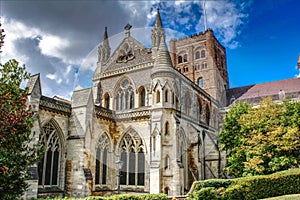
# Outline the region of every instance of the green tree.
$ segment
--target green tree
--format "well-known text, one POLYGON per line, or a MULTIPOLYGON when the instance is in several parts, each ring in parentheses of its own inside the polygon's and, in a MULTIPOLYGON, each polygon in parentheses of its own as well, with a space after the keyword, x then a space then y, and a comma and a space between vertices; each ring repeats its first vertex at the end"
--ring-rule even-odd
POLYGON ((23 194, 27 187, 26 180, 29 176, 29 166, 33 164, 37 161, 37 145, 32 144, 32 138, 31 129, 33 126, 33 113, 28 105, 26 104, 27 100, 27 90, 21 89, 20 86, 22 81, 28 79, 29 75, 26 71, 24 66, 19 66, 19 63, 15 60, 11 60, 4 64, 5 65, 0 64, 0 195, 1 199, 14 199, 18 198, 23 194))
POLYGON ((240 149, 239 146, 241 145, 241 141, 243 137, 242 133, 241 132, 241 125, 239 124, 239 120, 241 116, 242 115, 248 112, 248 111, 252 106, 246 102, 238 102, 232 106, 225 117, 224 123, 219 137, 219 141, 221 145, 221 149, 223 152, 223 150, 227 151, 227 165, 225 169, 230 175, 239 176, 244 167, 243 164, 246 158, 245 152, 240 149))
MULTIPOLYGON (((227 165, 225 169, 230 174, 238 177, 241 176, 268 174, 278 171, 284 170, 300 164, 300 102, 286 100, 282 103, 273 103, 270 98, 262 100, 259 106, 254 108, 250 108, 239 116, 235 115, 235 124, 230 124, 230 117, 225 119, 224 127, 221 133, 220 141, 223 149, 228 151, 227 160, 227 165)), ((228 115, 232 115, 232 113, 241 113, 242 109, 238 106, 234 106, 229 112, 228 115)))

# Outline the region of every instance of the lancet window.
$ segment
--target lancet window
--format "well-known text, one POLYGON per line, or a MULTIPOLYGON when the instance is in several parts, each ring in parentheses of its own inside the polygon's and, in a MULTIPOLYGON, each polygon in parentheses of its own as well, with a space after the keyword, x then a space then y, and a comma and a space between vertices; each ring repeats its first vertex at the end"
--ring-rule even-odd
POLYGON ((146 95, 145 88, 143 87, 141 87, 139 91, 139 106, 141 107, 146 105, 146 95))
POLYGON ((109 157, 109 149, 110 144, 108 136, 106 134, 102 134, 100 137, 96 147, 96 151, 95 176, 95 184, 107 184, 108 175, 109 169, 108 165, 109 157))
POLYGON ((39 177, 38 184, 44 186, 55 186, 59 185, 59 173, 60 169, 61 153, 61 143, 57 130, 53 124, 53 123, 50 122, 43 126, 42 131, 40 138, 41 145, 45 147, 45 151, 42 159, 41 160, 38 164, 38 173, 39 177))

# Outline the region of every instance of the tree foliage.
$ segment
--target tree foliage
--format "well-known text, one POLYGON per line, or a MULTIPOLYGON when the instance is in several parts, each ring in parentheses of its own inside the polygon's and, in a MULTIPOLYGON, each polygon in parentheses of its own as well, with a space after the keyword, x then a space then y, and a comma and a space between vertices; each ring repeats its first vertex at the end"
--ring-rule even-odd
POLYGON ((253 175, 268 174, 300 165, 300 102, 298 102, 287 100, 279 104, 273 102, 268 98, 263 100, 262 100, 259 106, 254 108, 249 103, 238 103, 231 108, 226 116, 224 125, 220 135, 221 150, 225 150, 228 152, 227 157, 227 165, 225 169, 229 174, 237 177, 253 175))
POLYGON ((5 65, 0 64, 0 193, 1 199, 15 199, 19 197, 23 194, 27 187, 26 181, 29 177, 29 166, 33 164, 37 161, 37 146, 32 143, 32 138, 31 129, 33 126, 33 113, 30 108, 26 103, 27 99, 27 91, 20 88, 20 85, 23 80, 29 78, 29 76, 25 69, 25 65, 20 67, 16 60, 11 60, 4 64, 5 65))

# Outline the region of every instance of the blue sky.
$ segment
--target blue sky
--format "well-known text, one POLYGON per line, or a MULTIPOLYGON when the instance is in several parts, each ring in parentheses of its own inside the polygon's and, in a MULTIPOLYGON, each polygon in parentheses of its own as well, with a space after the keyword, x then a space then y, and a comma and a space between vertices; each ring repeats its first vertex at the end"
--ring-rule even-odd
MULTIPOLYGON (((1 57, 2 63, 11 58, 15 58, 26 65, 29 72, 41 74, 43 94, 50 97, 55 95, 70 98, 74 89, 90 86, 97 58, 97 48, 103 36, 104 27, 107 26, 111 44, 115 41, 120 41, 124 37, 123 28, 127 23, 133 24, 133 30, 143 31, 135 34, 141 42, 150 43, 151 27, 155 18, 156 8, 160 8, 164 27, 172 30, 168 36, 172 37, 184 34, 188 35, 204 31, 203 2, 190 0, 170 1, 120 1, 116 0, 110 1, 82 1, 78 0, 60 1, 0 1, 1 22, 6 34, 5 43, 1 57)), ((213 1, 207 0, 205 6, 207 13, 207 27, 213 29, 217 39, 227 48, 227 63, 229 74, 230 87, 235 87, 296 77, 299 73, 297 67, 297 61, 300 50, 300 11, 300 1, 296 0, 221 0, 213 1)))
POLYGON ((227 49, 228 63, 230 78, 231 87, 278 80, 284 79, 293 78, 300 72, 296 69, 298 57, 300 50, 300 26, 299 24, 300 14, 299 10, 300 6, 300 1, 294 0, 265 0, 263 1, 254 1, 249 12, 248 24, 246 22, 241 34, 235 39, 239 41, 240 47, 233 49, 227 49))

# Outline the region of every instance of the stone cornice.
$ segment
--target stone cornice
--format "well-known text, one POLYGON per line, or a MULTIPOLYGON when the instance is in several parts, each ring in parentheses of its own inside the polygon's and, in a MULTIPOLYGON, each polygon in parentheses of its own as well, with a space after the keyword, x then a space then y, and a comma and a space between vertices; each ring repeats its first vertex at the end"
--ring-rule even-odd
POLYGON ((41 109, 56 113, 68 116, 72 115, 71 114, 71 104, 51 98, 44 96, 42 96, 40 100, 40 102, 39 106, 41 109))

